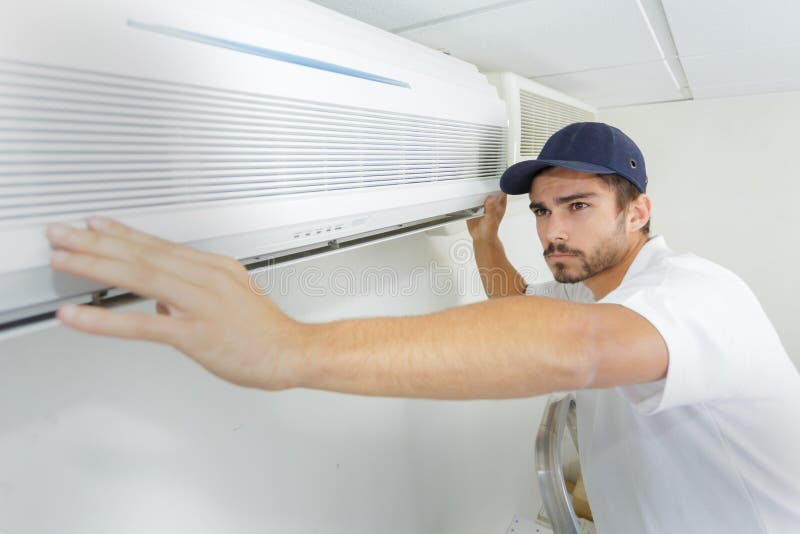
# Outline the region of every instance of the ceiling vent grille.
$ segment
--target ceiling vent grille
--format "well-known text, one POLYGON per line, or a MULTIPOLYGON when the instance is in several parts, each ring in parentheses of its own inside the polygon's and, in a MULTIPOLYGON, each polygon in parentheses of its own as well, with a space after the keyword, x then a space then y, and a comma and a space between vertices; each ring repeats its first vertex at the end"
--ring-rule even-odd
POLYGON ((520 103, 520 135, 519 158, 536 158, 547 140, 553 133, 570 124, 577 122, 593 121, 594 117, 593 113, 581 108, 568 104, 528 91, 521 89, 519 93, 520 103))

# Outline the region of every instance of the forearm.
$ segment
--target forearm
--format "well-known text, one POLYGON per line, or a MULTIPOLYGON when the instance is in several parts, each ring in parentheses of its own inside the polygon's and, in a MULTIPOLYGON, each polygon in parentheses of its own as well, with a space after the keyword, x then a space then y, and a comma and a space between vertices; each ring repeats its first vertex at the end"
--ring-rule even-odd
POLYGON ((154 341, 173 346, 219 377, 238 385, 274 390, 303 387, 370 395, 463 399, 523 397, 554 391, 637 383, 658 380, 667 374, 668 354, 666 343, 654 326, 637 313, 619 305, 570 303, 541 297, 503 298, 423 316, 342 321, 322 324, 304 324, 287 317, 270 299, 255 295, 252 281, 243 267, 234 260, 165 242, 109 219, 92 218, 85 230, 56 224, 48 227, 48 237, 55 248, 50 264, 59 271, 128 290, 158 302, 158 314, 119 312, 94 306, 66 305, 55 316, 66 325, 93 334, 154 341))
POLYGON ((490 240, 475 240, 473 244, 476 262, 484 289, 489 299, 519 295, 524 295, 527 285, 524 279, 508 260, 502 244, 498 238, 490 240))
POLYGON ((351 320, 304 326, 306 330, 300 356, 302 360, 299 386, 368 395, 449 399, 526 397, 556 391, 585 387, 587 372, 583 312, 574 307, 579 305, 534 297, 490 301, 421 316, 351 320))

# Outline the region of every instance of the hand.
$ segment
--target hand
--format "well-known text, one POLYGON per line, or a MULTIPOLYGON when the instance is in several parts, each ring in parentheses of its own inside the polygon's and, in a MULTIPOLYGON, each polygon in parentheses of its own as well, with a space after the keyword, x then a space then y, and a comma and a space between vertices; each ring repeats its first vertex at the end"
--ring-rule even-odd
POLYGON ((507 202, 507 194, 500 194, 498 199, 491 195, 487 197, 484 203, 484 215, 480 217, 467 220, 468 229, 474 241, 489 241, 497 239, 499 227, 506 210, 507 202))
POLYGON ((157 301, 156 314, 116 312, 93 306, 65 305, 55 315, 65 325, 88 333, 161 342, 172 346, 191 357, 211 372, 238 385, 268 389, 282 389, 298 385, 297 344, 305 326, 287 317, 266 297, 258 295, 251 286, 247 272, 237 261, 226 257, 202 252, 142 233, 110 219, 97 217, 87 220, 87 229, 78 229, 59 224, 48 227, 48 238, 56 250, 51 259, 51 267, 62 272, 95 280, 107 285, 126 289, 157 301))

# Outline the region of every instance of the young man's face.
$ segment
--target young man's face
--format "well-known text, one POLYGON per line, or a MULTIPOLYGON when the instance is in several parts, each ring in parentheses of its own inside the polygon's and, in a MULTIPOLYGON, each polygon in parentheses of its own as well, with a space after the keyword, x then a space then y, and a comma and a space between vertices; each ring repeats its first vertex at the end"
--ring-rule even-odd
POLYGON ((614 191, 595 175, 554 167, 545 170, 534 178, 530 193, 531 209, 536 218, 538 236, 543 246, 545 258, 556 280, 563 283, 573 283, 585 280, 608 269, 618 263, 624 257, 628 244, 624 212, 620 210, 614 191))

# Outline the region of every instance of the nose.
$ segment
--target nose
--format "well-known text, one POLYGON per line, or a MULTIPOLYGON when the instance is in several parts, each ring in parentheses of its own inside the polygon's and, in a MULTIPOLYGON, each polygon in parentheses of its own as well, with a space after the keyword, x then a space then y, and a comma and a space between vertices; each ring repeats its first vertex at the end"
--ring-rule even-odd
POLYGON ((544 230, 544 234, 549 243, 557 244, 560 243, 565 243, 569 238, 567 225, 564 219, 552 212, 544 223, 546 226, 544 230))

